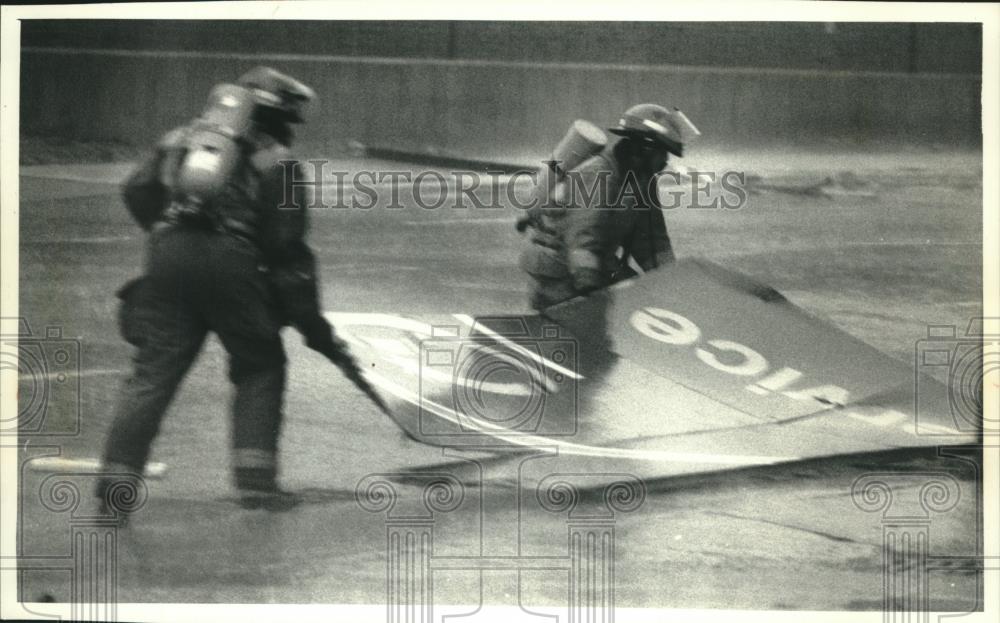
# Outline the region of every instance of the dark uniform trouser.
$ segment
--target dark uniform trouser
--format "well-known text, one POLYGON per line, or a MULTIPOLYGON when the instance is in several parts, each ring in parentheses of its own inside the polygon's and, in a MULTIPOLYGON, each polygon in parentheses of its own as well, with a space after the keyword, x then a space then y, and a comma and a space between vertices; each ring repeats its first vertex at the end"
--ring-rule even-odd
POLYGON ((232 408, 232 439, 237 485, 244 488, 269 488, 275 484, 277 444, 281 425, 286 360, 280 336, 281 321, 276 301, 259 267, 259 252, 251 243, 228 235, 208 231, 168 228, 151 234, 146 277, 123 296, 121 315, 122 332, 127 340, 137 346, 132 376, 125 382, 106 444, 104 458, 106 466, 126 467, 141 474, 164 415, 180 383, 196 357, 209 330, 217 334, 229 356, 229 376, 236 388, 232 408))

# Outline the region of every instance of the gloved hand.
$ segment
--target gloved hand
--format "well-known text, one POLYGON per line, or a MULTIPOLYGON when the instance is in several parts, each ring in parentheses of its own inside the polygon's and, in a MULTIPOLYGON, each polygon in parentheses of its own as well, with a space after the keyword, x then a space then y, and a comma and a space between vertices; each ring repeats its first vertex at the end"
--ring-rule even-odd
POLYGON ((640 266, 644 272, 648 272, 662 266, 667 265, 675 261, 675 257, 671 248, 667 248, 666 250, 658 252, 652 257, 639 262, 640 266))
POLYGON ((337 336, 332 326, 321 315, 313 314, 299 319, 295 322, 295 326, 303 336, 305 344, 310 348, 322 353, 328 357, 340 361, 346 361, 350 359, 348 344, 337 336))
POLYGON ((611 277, 611 283, 615 283, 638 276, 638 273, 627 264, 627 262, 623 262, 611 277))
POLYGON ((550 249, 557 250, 562 249, 562 243, 557 234, 546 227, 542 224, 537 222, 532 224, 529 234, 529 240, 533 243, 550 249))
POLYGON ((601 288, 607 285, 604 275, 598 270, 587 268, 579 268, 573 274, 573 285, 578 294, 585 295, 593 291, 601 288))
POLYGON ((656 253, 656 266, 663 266, 671 263, 675 261, 675 257, 672 248, 668 247, 666 250, 656 253))
POLYGON ((515 224, 516 230, 517 232, 522 233, 530 226, 533 224, 533 216, 529 213, 527 213, 518 218, 515 224))

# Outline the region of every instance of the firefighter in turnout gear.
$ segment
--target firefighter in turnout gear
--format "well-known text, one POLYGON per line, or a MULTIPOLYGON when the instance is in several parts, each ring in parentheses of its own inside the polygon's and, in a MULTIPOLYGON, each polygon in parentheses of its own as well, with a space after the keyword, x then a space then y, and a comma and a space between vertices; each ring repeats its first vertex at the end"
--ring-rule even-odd
MULTIPOLYGON (((237 84, 216 86, 201 117, 163 137, 154 154, 129 177, 124 188, 125 204, 148 235, 143 276, 122 288, 119 321, 124 338, 136 347, 133 371, 122 388, 103 454, 105 472, 141 474, 168 406, 210 331, 218 336, 229 357, 228 375, 236 390, 232 404, 232 458, 234 478, 243 507, 281 510, 295 506, 298 498, 279 489, 277 482, 277 458, 287 363, 279 330, 286 324, 314 324, 319 316, 315 261, 306 241, 306 202, 289 200, 295 190, 282 162, 291 160, 292 124, 302 123, 302 107, 315 96, 307 86, 272 69, 260 66, 241 77, 237 84), (297 279, 274 276, 298 275, 297 279)), ((97 494, 106 507, 111 476, 99 480, 97 494)))
MULTIPOLYGON (((637 274, 629 265, 630 258, 645 272, 672 260, 674 256, 656 191, 657 174, 666 166, 669 154, 682 156, 685 141, 698 132, 678 109, 670 110, 656 104, 641 104, 628 109, 610 132, 621 137, 601 148, 603 141, 590 140, 597 153, 564 172, 559 183, 543 183, 538 186, 537 206, 518 222, 518 229, 527 233, 529 243, 521 253, 519 264, 530 277, 529 305, 539 311, 574 297, 586 294, 637 274)), ((573 143, 569 134, 560 146, 573 143)), ((552 162, 560 162, 558 147, 552 162)))

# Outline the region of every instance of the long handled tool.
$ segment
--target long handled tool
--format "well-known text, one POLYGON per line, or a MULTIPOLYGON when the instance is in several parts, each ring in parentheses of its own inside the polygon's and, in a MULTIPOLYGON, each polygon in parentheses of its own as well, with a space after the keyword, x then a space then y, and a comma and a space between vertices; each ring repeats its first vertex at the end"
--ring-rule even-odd
POLYGON ((388 407, 374 388, 364 377, 356 361, 347 350, 345 345, 345 349, 340 351, 335 355, 324 352, 322 353, 341 370, 345 377, 349 380, 362 392, 387 416, 392 417, 392 414, 388 407))
POLYGON ((387 416, 394 417, 386 404, 374 388, 364 377, 362 372, 355 359, 350 353, 348 345, 336 336, 332 327, 324 318, 322 326, 317 323, 308 330, 303 332, 306 338, 306 345, 324 356, 341 370, 345 377, 349 380, 362 392, 387 416))

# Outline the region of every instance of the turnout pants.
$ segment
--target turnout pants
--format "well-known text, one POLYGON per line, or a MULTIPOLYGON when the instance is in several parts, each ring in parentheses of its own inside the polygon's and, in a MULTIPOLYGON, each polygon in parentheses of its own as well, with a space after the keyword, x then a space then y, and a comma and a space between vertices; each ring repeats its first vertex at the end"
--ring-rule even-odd
POLYGON ((150 236, 145 277, 126 286, 121 293, 120 323, 124 338, 136 347, 133 372, 123 385, 104 451, 104 465, 142 472, 164 415, 180 383, 197 356, 209 331, 219 336, 229 358, 229 378, 235 387, 232 405, 232 434, 233 460, 237 486, 246 489, 274 489, 277 469, 277 449, 281 423, 286 359, 280 336, 282 323, 277 302, 259 266, 261 259, 254 244, 229 235, 194 229, 167 228, 154 231, 150 236))

